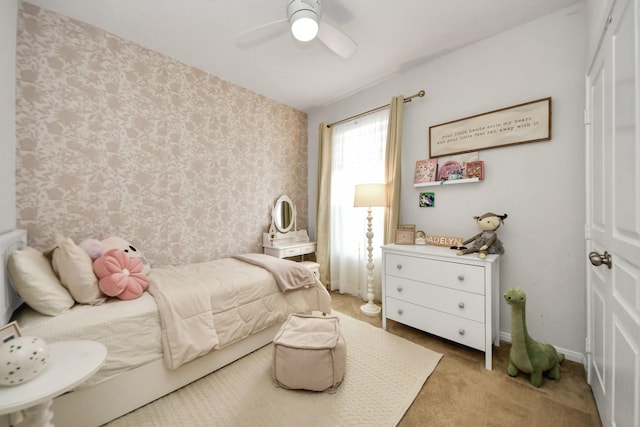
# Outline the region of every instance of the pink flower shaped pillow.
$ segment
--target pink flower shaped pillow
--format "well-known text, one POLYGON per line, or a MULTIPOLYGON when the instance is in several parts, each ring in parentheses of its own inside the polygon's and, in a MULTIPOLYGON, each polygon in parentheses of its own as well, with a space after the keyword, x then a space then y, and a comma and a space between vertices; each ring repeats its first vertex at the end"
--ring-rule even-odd
POLYGON ((111 249, 102 256, 96 259, 93 264, 93 269, 99 280, 98 285, 101 291, 106 295, 124 300, 139 298, 148 286, 148 277, 142 273, 144 265, 140 259, 131 257, 123 251, 119 249, 111 249))

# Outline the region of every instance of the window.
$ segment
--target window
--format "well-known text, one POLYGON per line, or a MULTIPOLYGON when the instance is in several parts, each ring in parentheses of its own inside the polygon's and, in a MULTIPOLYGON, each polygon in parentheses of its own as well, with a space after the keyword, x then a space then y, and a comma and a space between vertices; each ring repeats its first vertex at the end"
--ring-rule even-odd
MULTIPOLYGON (((356 120, 335 126, 332 130, 331 215, 330 247, 331 281, 332 289, 366 298, 367 286, 367 249, 366 226, 367 208, 354 208, 354 193, 356 184, 369 183, 385 183, 385 156, 389 110, 385 109, 356 120)), ((379 248, 383 242, 384 208, 373 208, 373 248, 379 248)), ((374 273, 374 289, 378 299, 380 296, 380 268, 375 268, 374 273)), ((380 266, 380 251, 374 250, 374 265, 380 266)))

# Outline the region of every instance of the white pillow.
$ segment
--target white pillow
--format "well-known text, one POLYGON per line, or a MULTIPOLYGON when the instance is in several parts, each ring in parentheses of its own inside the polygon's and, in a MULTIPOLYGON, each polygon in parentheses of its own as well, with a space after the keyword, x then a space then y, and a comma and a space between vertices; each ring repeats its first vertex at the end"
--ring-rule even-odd
POLYGON ((103 303, 107 298, 100 290, 98 284, 98 279, 94 273, 92 261, 88 253, 74 243, 71 238, 65 238, 58 241, 57 247, 53 250, 52 259, 52 265, 54 270, 58 275, 63 286, 68 289, 74 300, 79 303, 95 305, 103 303))
POLYGON ((54 272, 49 260, 40 252, 30 246, 14 251, 9 258, 7 266, 11 280, 17 292, 31 308, 45 315, 54 316, 61 314, 73 306, 75 302, 67 290, 62 286, 54 272))

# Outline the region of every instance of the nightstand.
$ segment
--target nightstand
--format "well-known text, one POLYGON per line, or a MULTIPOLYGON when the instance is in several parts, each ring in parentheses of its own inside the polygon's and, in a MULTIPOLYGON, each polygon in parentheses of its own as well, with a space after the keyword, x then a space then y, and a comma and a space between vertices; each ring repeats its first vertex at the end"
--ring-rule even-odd
POLYGON ((95 373, 103 363, 106 357, 107 351, 105 346, 98 342, 92 341, 62 341, 48 344, 50 355, 48 365, 40 375, 23 384, 12 386, 0 387, 0 415, 11 414, 11 419, 19 419, 22 415, 25 419, 20 423, 20 427, 52 426, 51 420, 54 416, 50 409, 52 400, 58 396, 82 383, 95 373))

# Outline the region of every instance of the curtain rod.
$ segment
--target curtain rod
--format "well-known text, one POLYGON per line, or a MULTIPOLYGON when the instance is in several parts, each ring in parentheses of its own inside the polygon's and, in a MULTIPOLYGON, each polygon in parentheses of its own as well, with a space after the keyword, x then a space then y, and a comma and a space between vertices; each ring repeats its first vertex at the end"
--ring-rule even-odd
MULTIPOLYGON (((384 109, 390 106, 390 103, 382 106, 364 112, 344 119, 338 121, 327 125, 327 127, 330 127, 350 121, 384 109)), ((425 97, 425 90, 420 90, 419 92, 411 96, 404 98, 404 103, 411 102, 413 98, 420 97, 425 97)))

